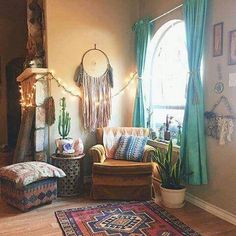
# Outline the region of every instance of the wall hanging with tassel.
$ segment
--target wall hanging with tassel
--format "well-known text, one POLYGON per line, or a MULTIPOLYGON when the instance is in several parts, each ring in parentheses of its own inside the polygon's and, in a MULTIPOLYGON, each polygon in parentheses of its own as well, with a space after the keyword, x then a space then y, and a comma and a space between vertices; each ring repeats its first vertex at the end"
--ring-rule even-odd
POLYGON ((81 62, 77 70, 77 73, 75 77, 75 81, 79 87, 81 87, 83 91, 82 100, 83 116, 83 120, 84 128, 90 131, 95 131, 99 127, 104 127, 108 126, 109 121, 111 118, 112 101, 111 100, 111 88, 113 88, 113 70, 110 64, 109 59, 105 52, 99 49, 95 46, 94 48, 88 50, 83 54, 81 62), (92 76, 87 73, 84 68, 84 59, 88 52, 92 51, 97 51, 101 53, 105 56, 107 63, 107 68, 104 73, 100 76, 96 77, 97 76, 92 76))
POLYGON ((46 124, 50 126, 55 123, 55 105, 54 100, 52 96, 51 96, 47 98, 44 103, 46 116, 45 119, 46 124))

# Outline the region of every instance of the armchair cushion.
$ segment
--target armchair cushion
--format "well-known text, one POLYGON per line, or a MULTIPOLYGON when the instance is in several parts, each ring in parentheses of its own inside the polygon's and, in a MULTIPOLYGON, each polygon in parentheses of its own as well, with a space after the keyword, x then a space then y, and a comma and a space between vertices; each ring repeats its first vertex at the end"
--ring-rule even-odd
POLYGON ((33 161, 31 162, 25 162, 14 164, 9 166, 3 167, 0 170, 0 177, 1 179, 5 179, 9 181, 14 183, 17 187, 22 187, 38 181, 43 179, 52 178, 56 178, 54 177, 61 178, 66 176, 66 175, 63 170, 49 164, 43 162, 33 161))
POLYGON ((143 155, 145 146, 147 142, 147 137, 141 136, 126 135, 122 135, 120 138, 119 142, 118 147, 114 156, 114 159, 123 160, 136 161, 140 162, 143 161, 143 155))
POLYGON ((114 158, 115 153, 118 146, 120 137, 123 135, 143 136, 148 136, 149 132, 149 130, 144 128, 124 127, 115 128, 109 127, 104 127, 106 128, 101 128, 97 129, 97 139, 99 144, 103 144, 105 149, 106 157, 107 158, 114 158))
POLYGON ((117 161, 113 159, 108 159, 103 163, 95 163, 93 166, 93 174, 112 175, 125 175, 144 174, 149 174, 152 169, 153 168, 152 163, 139 163, 131 161, 117 161))

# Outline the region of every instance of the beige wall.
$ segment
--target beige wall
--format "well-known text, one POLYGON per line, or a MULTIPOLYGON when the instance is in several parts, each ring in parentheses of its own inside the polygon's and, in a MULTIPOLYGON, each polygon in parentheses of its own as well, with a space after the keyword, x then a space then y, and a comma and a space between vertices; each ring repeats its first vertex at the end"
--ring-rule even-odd
MULTIPOLYGON (((233 109, 236 114, 236 88, 229 88, 228 83, 228 77, 230 72, 236 72, 236 66, 227 66, 228 44, 228 31, 236 29, 235 16, 236 18, 236 5, 235 0, 229 0, 225 1, 219 0, 212 0, 209 7, 210 10, 208 14, 209 18, 207 25, 207 44, 205 52, 205 71, 204 82, 206 105, 206 110, 210 110, 220 96, 214 93, 214 86, 217 81, 217 64, 220 64, 222 68, 223 80, 225 88, 223 94, 228 97, 233 109), (212 57, 213 40, 212 37, 213 24, 224 21, 224 52, 223 56, 215 58, 212 57)), ((210 138, 207 139, 208 145, 208 159, 209 181, 209 185, 195 186, 188 186, 188 191, 194 195, 208 202, 235 214, 236 214, 236 144, 236 132, 234 132, 233 139, 231 143, 221 146, 214 139, 210 138)), ((175 7, 183 2, 179 0, 146 0, 142 0, 142 16, 150 15, 150 16, 155 17, 175 7)), ((182 18, 181 10, 178 10, 156 22, 157 28, 167 21, 173 19, 182 18)))
MULTIPOLYGON (((125 83, 130 73, 135 70, 134 63, 134 43, 133 34, 131 30, 132 26, 138 17, 139 9, 138 1, 134 0, 101 0, 97 1, 93 0, 45 0, 47 30, 48 68, 55 70, 56 76, 61 78, 68 86, 78 91, 73 79, 76 68, 80 63, 83 53, 97 44, 97 47, 105 51, 110 59, 114 72, 114 85, 113 93, 119 90, 125 83)), ((70 135, 72 138, 81 137, 87 149, 95 143, 95 134, 83 130, 81 121, 82 115, 81 107, 77 98, 71 97, 63 93, 62 89, 52 82, 51 89, 56 105, 56 124, 50 128, 50 132, 51 154, 55 149, 54 140, 59 137, 57 128, 57 124, 59 107, 58 108, 59 99, 64 95, 67 99, 67 108, 72 118, 72 127, 70 135)), ((125 93, 118 96, 113 99, 113 111, 110 126, 130 126, 131 122, 133 106, 133 92, 134 84, 125 93)), ((100 71, 102 67, 101 61, 94 57, 91 61, 91 71, 100 71), (93 69, 94 62, 98 63, 93 69)), ((86 168, 89 166, 87 159, 86 168)))
POLYGON ((26 22, 26 4, 24 1, 14 0, 10 0, 6 1, 0 1, 0 50, 1 64, 0 77, 2 81, 0 85, 0 144, 7 144, 7 112, 6 108, 7 104, 6 97, 6 88, 5 67, 8 62, 17 57, 25 57, 26 37, 27 33, 26 22))
MULTIPOLYGON (((179 5, 184 1, 180 0, 140 0, 141 4, 140 10, 142 16, 150 16, 153 18, 157 17, 179 5)), ((177 13, 172 13, 173 15, 177 13)), ((170 17, 170 16, 171 15, 167 16, 170 17)))
MULTIPOLYGON (((236 114, 236 88, 229 88, 228 84, 229 82, 229 73, 236 72, 236 66, 230 65, 232 66, 227 65, 228 59, 228 35, 229 31, 236 29, 236 24, 235 20, 236 14, 236 4, 235 0, 230 0, 224 1, 218 0, 210 1, 210 8, 207 32, 207 43, 205 53, 205 90, 206 110, 210 110, 219 98, 220 96, 215 93, 214 90, 215 83, 218 81, 217 64, 220 64, 222 68, 223 81, 225 89, 222 94, 226 96, 229 100, 233 110, 236 114), (213 39, 212 35, 213 25, 220 22, 224 22, 224 49, 223 56, 217 57, 216 58, 212 57, 213 39)), ((219 146, 218 142, 211 138, 208 138, 208 148, 209 184, 206 186, 190 188, 190 191, 194 194, 207 201, 231 212, 236 214, 236 160, 235 156, 236 152, 236 132, 234 132, 232 142, 223 146, 219 146)), ((222 106, 217 110, 220 112, 225 112, 222 106)))

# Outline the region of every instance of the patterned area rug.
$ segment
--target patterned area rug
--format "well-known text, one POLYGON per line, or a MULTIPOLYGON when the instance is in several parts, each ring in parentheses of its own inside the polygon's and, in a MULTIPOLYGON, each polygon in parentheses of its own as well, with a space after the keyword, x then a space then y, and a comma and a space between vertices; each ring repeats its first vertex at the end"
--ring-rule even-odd
POLYGON ((97 236, 105 236, 109 235, 116 236, 169 236, 187 235, 192 236, 199 236, 199 234, 170 214, 152 201, 146 202, 125 202, 102 205, 92 207, 69 209, 55 212, 57 218, 63 231, 66 236, 78 236, 83 235, 88 236, 92 235, 97 236))

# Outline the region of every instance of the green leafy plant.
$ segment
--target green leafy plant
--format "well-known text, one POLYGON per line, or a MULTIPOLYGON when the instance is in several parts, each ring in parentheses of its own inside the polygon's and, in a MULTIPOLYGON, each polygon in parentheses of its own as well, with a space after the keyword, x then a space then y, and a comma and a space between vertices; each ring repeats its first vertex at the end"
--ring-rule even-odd
POLYGON ((167 150, 162 151, 158 148, 157 148, 153 157, 153 161, 157 163, 157 167, 162 183, 162 187, 169 189, 180 189, 184 188, 184 186, 180 184, 182 179, 181 166, 181 161, 179 157, 176 162, 173 159, 173 147, 172 140, 170 140, 167 150))
POLYGON ((65 97, 64 97, 60 99, 60 108, 61 106, 59 117, 58 127, 58 131, 63 140, 64 139, 68 136, 68 135, 70 131, 71 123, 71 119, 68 112, 66 112, 66 101, 65 97))

